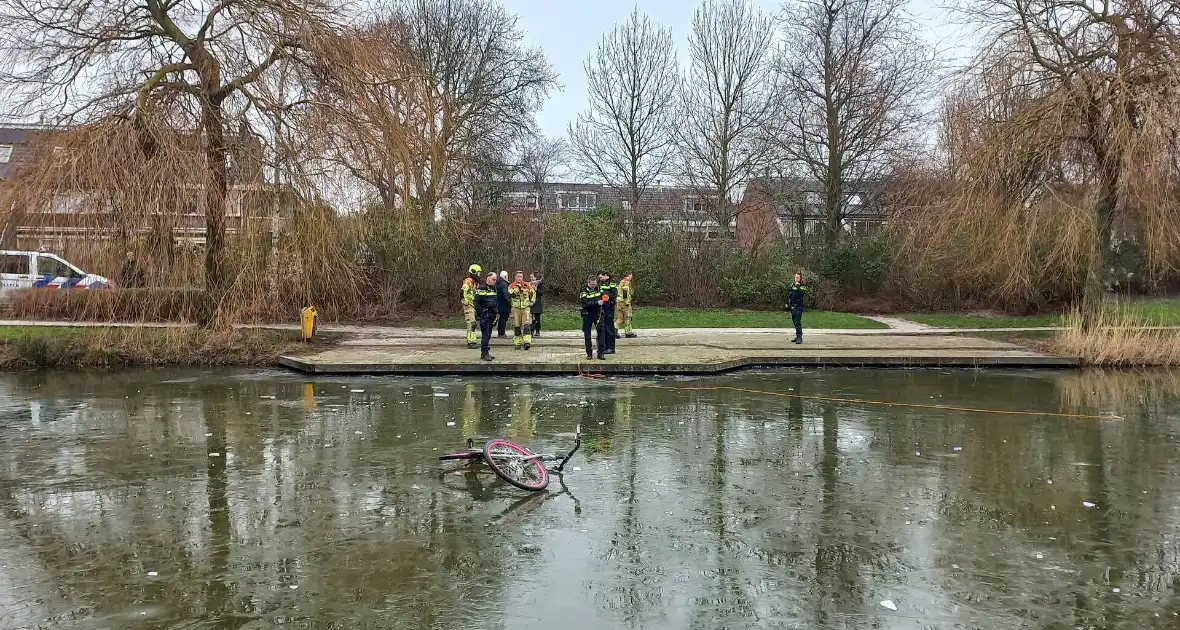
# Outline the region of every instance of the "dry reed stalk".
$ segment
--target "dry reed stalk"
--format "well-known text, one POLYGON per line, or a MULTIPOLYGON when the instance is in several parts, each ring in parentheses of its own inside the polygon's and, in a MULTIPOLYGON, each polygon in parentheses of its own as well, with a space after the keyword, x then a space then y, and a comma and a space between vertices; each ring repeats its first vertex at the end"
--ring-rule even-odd
POLYGON ((21 336, 0 345, 0 369, 63 369, 105 367, 204 366, 240 365, 245 366, 272 366, 282 352, 292 349, 298 344, 292 332, 267 330, 233 329, 207 331, 194 328, 95 328, 65 332, 54 329, 31 329, 21 336))
POLYGON ((1089 327, 1083 326, 1083 314, 1076 310, 1066 316, 1065 327, 1051 341, 1051 349, 1058 354, 1080 358, 1084 365, 1093 366, 1144 367, 1153 366, 1171 366, 1180 365, 1180 329, 1159 326, 1157 322, 1136 314, 1125 307, 1111 307, 1104 310, 1094 317, 1089 327))

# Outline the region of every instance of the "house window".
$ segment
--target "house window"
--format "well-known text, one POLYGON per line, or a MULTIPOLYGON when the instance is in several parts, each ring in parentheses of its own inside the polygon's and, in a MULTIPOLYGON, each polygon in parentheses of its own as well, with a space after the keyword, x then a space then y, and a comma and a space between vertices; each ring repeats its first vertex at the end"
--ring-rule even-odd
POLYGON ((513 208, 526 208, 535 210, 539 208, 539 198, 536 192, 510 192, 505 195, 507 202, 507 206, 513 208))
POLYGON ((558 201, 560 209, 577 210, 587 210, 595 208, 596 204, 596 193, 591 192, 571 193, 558 193, 558 201))
POLYGON ((231 192, 227 197, 226 202, 226 216, 233 217, 241 217, 245 193, 241 192, 235 193, 231 192))
POLYGON ((80 213, 83 209, 85 198, 82 193, 74 192, 55 195, 50 202, 50 212, 60 214, 80 213))
POLYGON ((698 215, 708 213, 711 209, 712 203, 714 198, 705 196, 689 196, 684 198, 684 213, 692 215, 698 215))
POLYGON ((0 145, 0 164, 4 164, 10 162, 13 149, 13 145, 0 145))
POLYGON ((819 206, 822 202, 820 194, 815 192, 809 192, 805 194, 805 204, 812 206, 819 206))
POLYGON ((175 202, 176 213, 183 216, 203 216, 204 200, 203 191, 187 189, 183 189, 178 192, 175 202))

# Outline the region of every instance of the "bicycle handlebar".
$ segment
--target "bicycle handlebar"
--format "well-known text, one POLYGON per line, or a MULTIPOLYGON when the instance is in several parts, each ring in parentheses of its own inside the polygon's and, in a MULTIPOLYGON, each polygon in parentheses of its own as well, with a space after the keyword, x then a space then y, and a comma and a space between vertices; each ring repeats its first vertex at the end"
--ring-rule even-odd
POLYGON ((554 471, 560 475, 563 471, 565 465, 580 448, 581 438, 581 433, 580 424, 576 426, 575 435, 575 443, 573 449, 568 452, 558 465, 554 471))

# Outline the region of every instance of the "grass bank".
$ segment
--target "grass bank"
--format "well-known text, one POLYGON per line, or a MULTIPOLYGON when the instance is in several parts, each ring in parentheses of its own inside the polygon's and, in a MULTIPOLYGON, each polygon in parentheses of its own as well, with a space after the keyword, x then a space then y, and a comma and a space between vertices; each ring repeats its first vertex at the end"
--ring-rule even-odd
MULTIPOLYGON (((260 329, 240 329, 218 332, 210 332, 184 327, 159 328, 104 327, 0 326, 0 369, 6 370, 175 366, 182 367, 221 366, 273 366, 280 354, 306 346, 295 331, 260 329)), ((332 338, 322 338, 315 343, 330 343, 332 338)))
MULTIPOLYGON (((637 307, 632 321, 637 330, 664 328, 793 328, 790 314, 786 312, 727 309, 701 309, 658 307, 637 307)), ((804 327, 810 329, 885 329, 887 325, 864 317, 847 313, 819 310, 806 312, 804 316, 804 327)), ((575 306, 556 304, 547 308, 542 317, 543 330, 581 330, 581 318, 575 306)), ((416 319, 409 325, 460 329, 466 325, 461 315, 440 319, 416 319)))
MULTIPOLYGON (((979 313, 902 313, 896 317, 939 328, 1008 328, 1065 327, 1069 326, 1067 313, 1050 313, 1025 316, 979 313)), ((1180 326, 1180 298, 1145 298, 1118 301, 1113 303, 1105 316, 1108 322, 1126 321, 1130 325, 1165 326, 1180 326)))

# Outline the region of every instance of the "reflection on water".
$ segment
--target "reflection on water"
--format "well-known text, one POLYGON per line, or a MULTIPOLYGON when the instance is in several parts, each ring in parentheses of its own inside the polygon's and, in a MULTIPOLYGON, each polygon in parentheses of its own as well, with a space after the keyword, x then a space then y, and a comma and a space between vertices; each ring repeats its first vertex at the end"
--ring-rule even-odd
POLYGON ((644 381, 322 378, 307 380, 280 372, 157 372, 6 376, 0 385, 0 628, 532 628, 554 622, 565 628, 911 627, 1178 628, 1180 378, 1168 374, 896 371, 757 372, 690 382, 756 389, 911 402, 1118 415, 1121 421, 977 414, 786 399, 731 391, 677 391, 643 387, 644 381), (535 495, 437 461, 438 453, 462 447, 465 435, 509 437, 548 452, 565 449, 578 423, 587 436, 563 483, 535 495))

